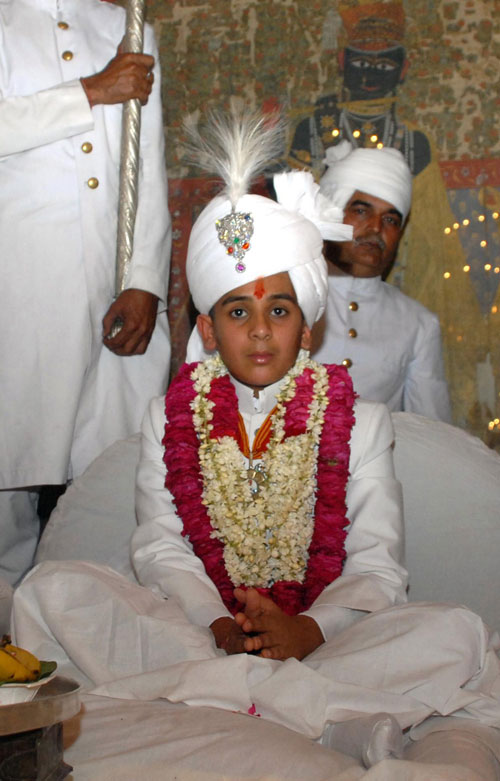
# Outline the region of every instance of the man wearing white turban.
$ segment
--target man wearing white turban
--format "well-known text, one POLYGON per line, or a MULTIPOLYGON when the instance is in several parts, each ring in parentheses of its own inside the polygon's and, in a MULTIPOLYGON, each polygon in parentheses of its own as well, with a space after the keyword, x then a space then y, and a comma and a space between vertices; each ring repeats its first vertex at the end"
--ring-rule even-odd
POLYGON ((345 141, 327 150, 327 168, 320 181, 321 193, 336 207, 344 210, 344 222, 354 227, 353 241, 330 242, 326 236, 325 254, 329 261, 328 300, 325 316, 314 333, 313 355, 317 361, 341 363, 349 368, 355 389, 362 398, 385 402, 391 411, 403 410, 450 422, 451 416, 449 397, 443 366, 441 336, 438 318, 423 306, 383 280, 393 261, 411 204, 412 179, 410 171, 401 153, 393 148, 351 150, 349 142, 345 141))
POLYGON ((319 227, 326 221, 331 238, 348 237, 350 228, 334 221, 334 212, 308 174, 298 172, 273 180, 280 203, 246 193, 251 163, 242 152, 253 142, 271 156, 262 126, 246 120, 218 130, 227 190, 207 205, 193 227, 187 258, 188 277, 199 312, 197 323, 204 349, 215 356, 183 366, 164 397, 152 401, 143 423, 141 455, 137 473, 136 507, 139 524, 131 540, 132 561, 142 589, 106 569, 80 562, 44 563, 16 589, 14 619, 18 640, 36 652, 39 645, 73 675, 106 696, 167 699, 257 714, 335 747, 348 741, 367 766, 402 750, 403 729, 435 713, 474 716, 500 726, 500 704, 493 694, 500 678, 500 664, 481 620, 462 607, 405 605, 407 576, 404 566, 401 492, 392 467, 392 423, 385 405, 356 400, 347 370, 340 366, 323 366, 309 359, 310 329, 326 302, 326 270, 319 227), (110 626, 117 631, 89 631, 88 615, 110 626), (84 653, 77 638, 85 631, 84 653))

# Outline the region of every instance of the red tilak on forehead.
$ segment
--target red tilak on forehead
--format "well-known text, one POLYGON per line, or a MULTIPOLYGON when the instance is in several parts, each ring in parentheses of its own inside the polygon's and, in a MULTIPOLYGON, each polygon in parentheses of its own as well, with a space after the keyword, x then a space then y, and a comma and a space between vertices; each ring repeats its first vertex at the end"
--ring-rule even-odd
POLYGON ((266 291, 265 288, 264 284, 263 279, 259 277, 256 282, 255 288, 254 291, 254 296, 259 300, 264 296, 266 291))

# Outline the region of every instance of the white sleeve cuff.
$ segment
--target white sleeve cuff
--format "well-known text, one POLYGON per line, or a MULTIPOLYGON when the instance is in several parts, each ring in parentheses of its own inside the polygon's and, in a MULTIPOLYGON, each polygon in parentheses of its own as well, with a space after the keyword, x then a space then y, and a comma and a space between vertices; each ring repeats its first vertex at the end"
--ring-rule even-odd
POLYGON ((10 97, 0 100, 0 113, 2 128, 0 144, 0 156, 15 154, 61 140, 93 129, 94 123, 91 108, 81 82, 77 79, 31 95, 10 97))
POLYGON ((144 265, 136 264, 132 261, 129 273, 126 280, 126 289, 137 289, 149 292, 155 295, 166 304, 166 296, 167 280, 163 279, 156 270, 144 265))
POLYGON ((226 609, 224 605, 219 602, 214 602, 212 603, 206 603, 195 606, 189 610, 189 617, 192 622, 200 626, 209 627, 217 618, 226 617, 234 618, 232 614, 226 609))
POLYGON ((316 621, 322 633, 325 641, 332 638, 332 637, 362 618, 367 612, 333 605, 314 605, 308 610, 303 612, 302 615, 306 615, 316 621))

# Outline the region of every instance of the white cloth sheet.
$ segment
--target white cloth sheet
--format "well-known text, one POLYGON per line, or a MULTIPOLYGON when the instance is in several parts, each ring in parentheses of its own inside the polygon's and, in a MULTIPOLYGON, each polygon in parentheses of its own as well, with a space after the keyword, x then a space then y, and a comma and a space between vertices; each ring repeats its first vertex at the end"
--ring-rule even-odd
POLYGON ((81 714, 64 723, 64 759, 75 768, 72 777, 77 781, 136 781, 139 777, 153 781, 292 781, 417 781, 496 781, 498 766, 488 743, 498 737, 496 731, 474 726, 461 720, 461 730, 431 733, 432 746, 426 739, 407 745, 408 759, 384 761, 367 771, 351 757, 327 749, 303 736, 257 718, 211 708, 198 708, 172 704, 166 701, 142 702, 83 695, 81 714))
POLYGON ((145 699, 167 698, 173 702, 216 707, 248 713, 253 710, 267 720, 284 725, 315 739, 321 736, 326 724, 380 711, 392 713, 404 729, 434 714, 473 717, 486 724, 500 728, 500 663, 496 652, 500 646, 498 634, 490 635, 479 617, 462 607, 411 603, 371 614, 323 644, 303 662, 292 659, 282 662, 241 654, 229 657, 215 647, 210 630, 190 624, 175 599, 165 600, 119 576, 111 570, 83 562, 48 562, 35 569, 14 594, 14 631, 18 643, 35 651, 41 658, 56 659, 63 674, 70 674, 95 693, 118 698, 145 699))
MULTIPOLYGON (((441 781, 498 781, 499 730, 462 717, 430 718, 411 730, 403 760, 386 760, 367 771, 350 758, 325 749, 300 734, 263 719, 210 708, 170 703, 163 699, 148 701, 115 699, 127 693, 119 679, 110 687, 121 692, 112 698, 85 694, 83 714, 65 725, 66 760, 75 766, 74 779, 100 781, 118 777, 135 781, 139 777, 199 781, 294 778, 387 781, 441 781)), ((437 598, 448 581, 456 599, 488 613, 491 626, 500 627, 494 597, 500 585, 495 565, 500 458, 464 431, 406 413, 393 414, 396 436, 395 459, 396 473, 403 482, 410 565, 410 598, 437 598), (482 566, 471 556, 473 544, 482 546, 482 566), (483 585, 482 571, 489 581, 483 585)), ((149 633, 179 654, 173 643, 179 632, 167 632, 160 619, 167 604, 161 600, 153 620, 143 621, 137 607, 150 611, 157 599, 141 589, 140 601, 135 590, 132 611, 124 599, 119 610, 115 598, 117 589, 125 598, 128 586, 113 575, 114 589, 106 597, 93 571, 82 570, 70 577, 75 588, 69 595, 63 566, 54 562, 46 575, 26 582, 17 599, 28 589, 39 592, 35 600, 23 597, 23 643, 37 644, 42 657, 59 659, 61 672, 73 675, 88 687, 93 685, 82 669, 95 667, 89 642, 95 637, 88 626, 101 615, 100 633, 105 641, 111 626, 120 628, 122 638, 128 624, 133 642, 121 642, 114 652, 123 665, 131 653, 147 661, 147 647, 140 638, 149 633), (76 626, 72 648, 79 650, 72 662, 62 653, 58 640, 64 631, 71 636, 76 626), (58 606, 50 628, 49 604, 58 606), (80 606, 73 603, 76 591, 82 594, 80 606), (51 571, 60 572, 61 580, 52 580, 51 571)), ((61 500, 43 536, 38 555, 39 559, 69 559, 77 553, 83 557, 112 564, 133 578, 125 546, 135 523, 133 512, 133 476, 139 453, 137 437, 113 445, 73 484, 61 500)), ((161 683, 163 672, 126 679, 126 687, 136 687, 138 697, 149 697, 161 683)), ((115 666, 114 655, 98 648, 100 682, 109 664, 115 666)), ((191 636, 191 655, 206 649, 206 635, 191 636)), ((439 642, 447 630, 441 616, 437 616, 439 642)), ((319 672, 310 670, 299 699, 309 690, 309 681, 319 672)), ((240 669, 230 692, 242 692, 240 669)), ((208 664, 227 661, 212 649, 208 664)), ((168 610, 182 628, 181 614, 170 606, 168 610)), ((437 665, 437 648, 427 650, 437 665)), ((456 659, 458 651, 452 646, 447 652, 456 659)), ((186 669, 184 663, 177 663, 177 673, 186 669)), ((415 653, 423 646, 413 642, 415 653)))

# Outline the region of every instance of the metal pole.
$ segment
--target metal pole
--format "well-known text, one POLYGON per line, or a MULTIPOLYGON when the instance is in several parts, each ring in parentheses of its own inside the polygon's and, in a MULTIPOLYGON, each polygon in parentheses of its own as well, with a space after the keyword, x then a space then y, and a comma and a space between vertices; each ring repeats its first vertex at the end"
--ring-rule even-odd
MULTIPOLYGON (((115 282, 115 298, 123 291, 133 251, 133 242, 138 196, 138 169, 141 116, 141 103, 137 98, 124 103, 123 110, 119 190, 119 201, 115 282)), ((127 8, 126 29, 124 52, 142 53, 143 49, 145 6, 145 0, 129 0, 127 8)), ((119 325, 115 322, 113 330, 119 325)))

